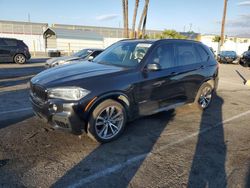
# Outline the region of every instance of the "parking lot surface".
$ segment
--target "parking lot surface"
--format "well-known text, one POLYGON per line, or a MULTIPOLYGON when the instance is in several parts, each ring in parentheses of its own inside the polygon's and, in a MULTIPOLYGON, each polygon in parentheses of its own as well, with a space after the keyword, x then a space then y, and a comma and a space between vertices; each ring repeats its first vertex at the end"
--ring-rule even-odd
POLYGON ((110 187, 246 187, 250 187, 250 87, 244 85, 243 81, 236 71, 240 73, 246 80, 250 80, 250 70, 239 65, 220 65, 220 75, 219 88, 217 94, 208 110, 201 112, 192 105, 186 105, 175 110, 141 118, 128 124, 124 133, 121 138, 114 142, 102 145, 94 142, 85 135, 80 138, 70 134, 54 129, 42 122, 33 115, 28 97, 28 82, 32 76, 43 70, 44 61, 40 58, 26 65, 6 64, 0 64, 0 179, 0 187, 110 187))

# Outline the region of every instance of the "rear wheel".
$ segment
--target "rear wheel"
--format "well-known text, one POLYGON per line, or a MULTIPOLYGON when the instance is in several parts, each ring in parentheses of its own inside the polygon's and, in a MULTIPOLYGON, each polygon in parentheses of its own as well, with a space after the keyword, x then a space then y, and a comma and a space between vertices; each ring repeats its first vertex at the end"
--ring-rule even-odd
POLYGON ((92 139, 98 142, 102 143, 106 143, 114 140, 118 138, 122 133, 124 129, 126 122, 126 112, 123 106, 119 103, 113 100, 108 99, 104 101, 97 106, 92 113, 88 124, 87 133, 92 139))
POLYGON ((22 64, 26 63, 26 57, 22 54, 17 54, 16 56, 15 54, 14 61, 14 62, 18 64, 22 64))
POLYGON ((195 100, 195 104, 197 105, 199 109, 204 110, 208 108, 211 102, 213 95, 213 89, 211 85, 207 83, 203 83, 198 92, 195 100))

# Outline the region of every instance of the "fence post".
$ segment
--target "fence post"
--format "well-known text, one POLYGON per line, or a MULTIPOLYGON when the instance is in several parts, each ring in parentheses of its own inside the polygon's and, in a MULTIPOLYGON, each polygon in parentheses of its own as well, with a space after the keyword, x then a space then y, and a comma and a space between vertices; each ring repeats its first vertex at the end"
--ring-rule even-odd
POLYGON ((71 47, 70 49, 70 43, 68 43, 68 56, 70 56, 71 47))

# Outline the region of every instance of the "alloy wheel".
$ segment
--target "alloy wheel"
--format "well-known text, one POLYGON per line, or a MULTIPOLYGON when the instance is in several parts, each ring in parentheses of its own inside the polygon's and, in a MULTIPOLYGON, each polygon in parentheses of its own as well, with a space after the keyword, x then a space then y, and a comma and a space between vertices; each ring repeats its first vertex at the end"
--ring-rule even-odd
POLYGON ((21 64, 25 62, 25 57, 22 55, 17 55, 15 59, 16 59, 16 62, 21 64))
POLYGON ((101 112, 97 117, 95 122, 95 126, 96 132, 100 138, 105 139, 110 139, 117 135, 120 131, 122 127, 124 120, 124 115, 122 109, 118 108, 115 106, 110 106, 108 107, 107 107, 103 110, 101 112))
POLYGON ((204 87, 201 92, 199 99, 199 101, 198 101, 200 106, 204 109, 208 107, 211 101, 212 97, 212 89, 209 87, 204 87))

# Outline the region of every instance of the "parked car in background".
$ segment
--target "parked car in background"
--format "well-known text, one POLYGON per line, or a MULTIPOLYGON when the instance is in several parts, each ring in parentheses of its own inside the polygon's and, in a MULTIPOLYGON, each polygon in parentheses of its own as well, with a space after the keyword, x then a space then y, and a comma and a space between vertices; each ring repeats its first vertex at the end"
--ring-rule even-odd
POLYGON ((193 103, 202 110, 204 110, 209 107, 218 84, 218 64, 208 47, 199 42, 186 40, 165 39, 163 40, 126 40, 117 42, 108 48, 91 62, 78 63, 57 67, 43 71, 31 79, 30 86, 31 90, 30 97, 35 114, 49 122, 55 127, 71 131, 76 134, 81 134, 84 130, 93 139, 102 143, 109 142, 118 138, 122 133, 127 122, 142 116, 154 114, 162 111, 169 110, 188 103, 193 103))
POLYGON ((0 38, 0 62, 14 62, 18 64, 22 64, 26 63, 27 60, 31 58, 31 57, 28 46, 21 40, 19 40, 11 38, 0 38))
POLYGON ((55 67, 56 66, 70 63, 77 60, 91 60, 93 59, 102 52, 103 52, 103 49, 94 49, 88 48, 90 49, 84 49, 75 53, 74 54, 70 56, 66 56, 60 57, 52 58, 46 61, 45 66, 47 68, 55 67))
POLYGON ((240 59, 240 63, 241 65, 250 67, 250 51, 247 51, 243 53, 240 59))
POLYGON ((222 51, 218 54, 217 59, 219 63, 239 63, 238 57, 236 52, 234 51, 222 51))

